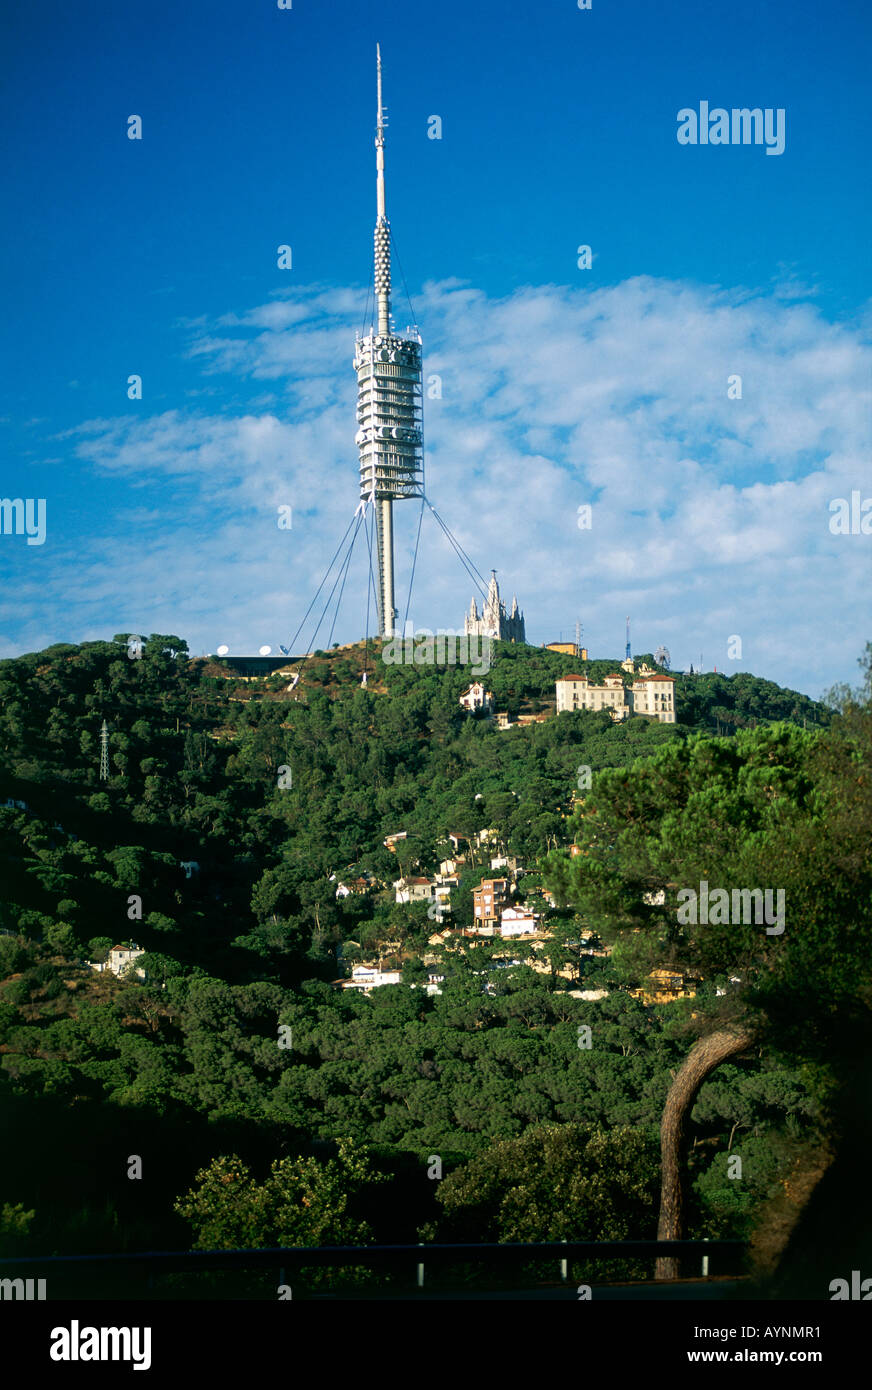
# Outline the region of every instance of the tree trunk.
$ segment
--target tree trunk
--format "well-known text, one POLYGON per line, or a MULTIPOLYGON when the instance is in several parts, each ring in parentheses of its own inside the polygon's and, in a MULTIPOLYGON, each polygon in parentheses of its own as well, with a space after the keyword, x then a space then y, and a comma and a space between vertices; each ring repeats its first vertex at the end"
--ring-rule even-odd
MULTIPOLYGON (((657 1236, 658 1240, 683 1240, 685 1230, 686 1164, 685 1124, 700 1088, 711 1072, 727 1059, 748 1049, 754 1039, 749 1032, 722 1030, 697 1041, 677 1073, 668 1093, 661 1122, 661 1201, 657 1236)), ((680 1259, 670 1256, 658 1258, 655 1268, 655 1279, 662 1280, 679 1278, 680 1259)))

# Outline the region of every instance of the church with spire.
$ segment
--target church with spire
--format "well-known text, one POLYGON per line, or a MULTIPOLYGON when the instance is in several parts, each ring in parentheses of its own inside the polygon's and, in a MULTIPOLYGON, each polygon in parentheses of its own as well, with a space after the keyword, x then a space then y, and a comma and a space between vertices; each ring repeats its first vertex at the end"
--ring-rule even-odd
POLYGON ((507 613, 505 604, 500 595, 495 571, 492 571, 486 599, 484 601, 480 617, 474 595, 464 623, 464 635, 468 636, 489 637, 505 641, 526 643, 524 614, 518 608, 517 598, 513 595, 511 612, 507 613))

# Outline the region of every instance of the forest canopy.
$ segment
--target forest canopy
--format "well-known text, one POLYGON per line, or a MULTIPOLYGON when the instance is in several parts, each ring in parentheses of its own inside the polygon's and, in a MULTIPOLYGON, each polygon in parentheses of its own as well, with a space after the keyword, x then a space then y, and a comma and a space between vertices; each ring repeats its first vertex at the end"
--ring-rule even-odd
MULTIPOLYGON (((0 663, 0 1107, 31 1139, 2 1158, 10 1240, 20 1238, 24 1212, 35 1243, 52 1250, 188 1243, 214 1228, 264 1241, 298 1229, 293 1202, 283 1217, 267 1197, 281 1176, 318 1194, 326 1233, 365 1229, 335 1198, 343 1163, 355 1170, 354 1201, 389 1177, 394 1196, 365 1227, 366 1238, 395 1240, 462 1230, 500 1239, 561 1239, 565 1224, 519 1194, 514 1208, 496 1197, 505 1165, 536 1160, 530 1194, 549 1167, 571 1195, 576 1149, 594 1167, 632 1130, 638 1158, 587 1219, 591 1232, 653 1233, 658 1124, 672 1076, 705 1026, 751 1020, 754 1042, 704 1084, 695 1104, 690 1227, 705 1234, 747 1233, 806 1149, 823 1146, 833 1094, 844 1078, 833 1056, 832 1017, 860 1019, 867 923, 852 906, 868 871, 856 828, 868 825, 866 715, 844 694, 827 706, 747 674, 676 677, 677 724, 577 711, 504 729, 460 709, 463 669, 379 664, 376 643, 311 658, 292 689, 287 674, 246 681, 210 659, 192 659, 181 637, 153 633, 132 658, 125 639, 60 646, 0 663), (403 874, 431 875, 461 841, 467 850, 454 900, 456 926, 471 922, 472 891, 498 854, 521 864, 548 929, 544 971, 469 942, 438 952, 438 991, 427 991, 426 945, 436 925, 424 904, 395 902, 391 884, 403 874), (722 873, 755 884, 773 862, 810 926, 782 941, 759 930, 680 930, 674 910, 676 888, 722 873), (366 996, 334 987, 353 960, 394 955, 403 980, 366 996), (649 971, 670 966, 697 980, 693 995, 661 1008, 639 996, 649 971), (116 1155, 147 1149, 155 1180, 136 1202, 116 1155), (94 972, 115 944, 140 946, 144 978, 94 972), (38 1147, 49 1133, 62 1136, 72 1156, 66 1174, 51 1179, 38 1147), (742 1199, 724 1171, 724 1150, 739 1137, 749 1146, 742 1199), (233 1210, 213 1210, 228 1172, 239 1176, 233 1210), (443 1186, 422 1176, 434 1154, 445 1165, 443 1186), (337 897, 337 884, 354 878, 367 890, 337 897), (795 1017, 802 1009, 807 1045, 797 1046, 795 1017), (826 856, 842 865, 835 888, 826 856)), ((545 650, 499 643, 487 685, 510 718, 553 711, 554 680, 580 663, 545 650)), ((606 660, 585 666, 594 680, 616 667, 606 660)))

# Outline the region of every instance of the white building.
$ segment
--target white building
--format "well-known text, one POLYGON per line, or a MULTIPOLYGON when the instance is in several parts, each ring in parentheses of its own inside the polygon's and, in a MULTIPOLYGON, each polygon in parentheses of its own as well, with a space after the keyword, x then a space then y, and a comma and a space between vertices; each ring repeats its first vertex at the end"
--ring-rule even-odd
POLYGON ((450 897, 451 887, 457 880, 443 881, 421 877, 400 878, 394 882, 395 896, 396 903, 405 903, 436 900, 446 903, 450 897))
POLYGON ((674 678, 669 676, 657 674, 645 674, 633 681, 632 694, 632 706, 634 713, 656 717, 660 723, 675 723, 674 678))
POLYGON ((607 709, 614 720, 621 720, 627 717, 630 707, 622 677, 617 672, 606 676, 602 686, 594 685, 585 675, 571 675, 560 678, 556 681, 556 705, 558 713, 578 709, 598 710, 607 709))
MULTIPOLYGON (((373 880, 369 874, 339 882, 335 894, 336 898, 345 898, 351 895, 361 895, 369 891, 373 886, 373 880)), ((335 878, 334 874, 331 878, 335 878)))
POLYGON ((464 622, 464 634, 474 636, 485 636, 497 639, 522 643, 526 641, 524 616, 518 607, 517 598, 513 596, 511 611, 507 614, 505 602, 501 599, 495 571, 493 571, 480 618, 474 596, 464 622))
POLYGON ((468 712, 472 713, 478 711, 489 713, 493 710, 494 701, 492 692, 487 690, 482 682, 474 682, 459 696, 459 703, 468 712))
POLYGON ((86 962, 90 967, 99 973, 109 971, 119 978, 128 975, 134 975, 141 979, 145 979, 145 971, 134 966, 134 962, 145 953, 143 948, 139 948, 132 942, 124 946, 118 945, 112 947, 105 963, 86 962))
POLYGON ((504 937, 509 937, 538 933, 539 927, 540 915, 525 908, 517 907, 509 907, 502 910, 500 922, 500 934, 504 937))
POLYGON ((439 868, 440 877, 446 878, 456 876, 459 868, 466 863, 466 856, 451 858, 440 861, 439 868))
POLYGON ((401 971, 384 971, 378 967, 369 965, 360 964, 353 967, 350 980, 339 981, 343 989, 355 989, 368 994, 371 989, 385 985, 401 983, 401 971))
POLYGON ((631 713, 655 717, 660 723, 675 723, 674 677, 648 673, 648 668, 643 668, 642 674, 633 682, 632 690, 627 690, 620 675, 616 673, 606 676, 601 686, 595 685, 584 675, 569 675, 556 680, 556 705, 558 713, 582 709, 598 710, 608 709, 614 721, 623 720, 631 713))

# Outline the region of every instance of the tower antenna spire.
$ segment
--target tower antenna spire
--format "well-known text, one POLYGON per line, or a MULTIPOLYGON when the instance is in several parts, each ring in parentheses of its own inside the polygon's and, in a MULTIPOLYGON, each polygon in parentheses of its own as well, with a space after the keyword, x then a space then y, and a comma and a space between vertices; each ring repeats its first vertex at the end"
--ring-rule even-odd
POLYGON ((375 287, 377 299, 378 332, 383 335, 390 332, 390 303, 391 281, 390 246, 390 226, 386 213, 385 156, 385 132, 387 125, 387 117, 383 102, 382 77, 382 63, 379 45, 377 43, 377 119, 375 140, 377 181, 377 221, 375 233, 375 287))

